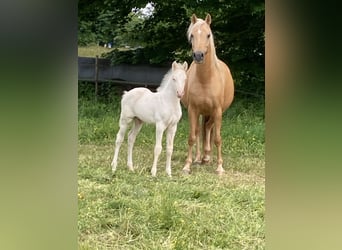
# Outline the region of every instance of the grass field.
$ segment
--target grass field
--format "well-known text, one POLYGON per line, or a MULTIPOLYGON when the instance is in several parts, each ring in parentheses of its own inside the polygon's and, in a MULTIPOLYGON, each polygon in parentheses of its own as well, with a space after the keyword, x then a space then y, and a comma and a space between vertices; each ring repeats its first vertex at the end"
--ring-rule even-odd
POLYGON ((78 47, 78 56, 83 57, 94 57, 98 56, 100 57, 103 55, 101 54, 107 53, 113 50, 112 48, 106 48, 101 46, 95 45, 90 46, 78 47))
POLYGON ((265 249, 265 172, 264 103, 260 101, 236 98, 230 109, 224 113, 222 130, 224 166, 226 172, 222 177, 215 175, 215 151, 212 164, 193 166, 191 175, 184 176, 181 170, 185 161, 187 144, 188 128, 187 114, 185 109, 177 130, 172 161, 172 179, 168 178, 165 172, 165 136, 163 142, 163 150, 159 160, 157 178, 151 178, 150 173, 153 157, 154 137, 155 133, 153 125, 144 125, 137 139, 133 153, 135 173, 129 172, 126 166, 127 146, 126 139, 121 148, 117 172, 112 176, 110 166, 115 138, 118 128, 118 121, 120 109, 120 96, 112 96, 108 99, 96 102, 89 98, 79 97, 79 153, 78 186, 79 216, 78 222, 79 240, 79 249, 265 249))

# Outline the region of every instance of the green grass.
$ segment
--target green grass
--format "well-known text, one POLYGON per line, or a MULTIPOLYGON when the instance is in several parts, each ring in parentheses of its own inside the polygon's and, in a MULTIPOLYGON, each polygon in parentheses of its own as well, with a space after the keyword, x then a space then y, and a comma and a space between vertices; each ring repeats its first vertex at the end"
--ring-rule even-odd
POLYGON ((137 139, 133 153, 135 172, 129 172, 126 166, 127 146, 126 139, 121 148, 117 172, 112 176, 110 166, 115 138, 118 128, 118 119, 120 111, 120 97, 114 96, 110 100, 95 102, 86 98, 79 97, 79 159, 78 182, 79 216, 78 224, 79 238, 79 249, 265 249, 265 171, 264 106, 261 102, 236 99, 230 109, 224 114, 222 130, 224 167, 227 173, 219 177, 215 173, 215 148, 213 154, 213 162, 204 166, 193 166, 191 175, 185 176, 181 172, 186 156, 188 129, 187 113, 185 109, 177 130, 172 161, 172 179, 168 178, 165 172, 165 136, 163 142, 163 150, 159 160, 157 178, 151 178, 150 173, 153 157, 154 137, 155 133, 153 125, 144 125, 137 139))
POLYGON ((78 47, 78 56, 85 57, 95 57, 97 56, 102 57, 102 54, 107 53, 113 50, 113 48, 106 48, 101 46, 95 45, 89 45, 91 46, 78 47))

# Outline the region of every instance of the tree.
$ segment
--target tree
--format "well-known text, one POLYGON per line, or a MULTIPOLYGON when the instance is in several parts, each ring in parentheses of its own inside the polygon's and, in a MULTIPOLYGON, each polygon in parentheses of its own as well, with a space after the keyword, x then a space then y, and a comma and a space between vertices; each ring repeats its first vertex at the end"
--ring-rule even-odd
POLYGON ((131 11, 133 6, 141 6, 144 1, 134 0, 91 0, 78 0, 78 45, 86 45, 96 43, 100 41, 112 41, 114 37, 118 35, 122 26, 127 22, 127 16, 131 11))

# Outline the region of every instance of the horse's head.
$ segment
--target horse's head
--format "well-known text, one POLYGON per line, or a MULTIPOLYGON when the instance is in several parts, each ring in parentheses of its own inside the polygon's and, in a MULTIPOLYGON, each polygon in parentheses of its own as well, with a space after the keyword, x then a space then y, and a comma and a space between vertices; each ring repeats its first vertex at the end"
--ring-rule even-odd
POLYGON ((211 21, 211 17, 208 13, 205 19, 206 20, 203 20, 199 18, 198 19, 194 13, 191 18, 191 23, 188 29, 188 39, 191 44, 192 44, 193 60, 197 63, 203 63, 205 56, 208 52, 208 49, 213 43, 212 33, 210 27, 211 21))
POLYGON ((188 65, 186 61, 183 64, 177 63, 175 60, 172 65, 172 80, 171 78, 172 83, 175 87, 176 93, 178 98, 181 98, 184 94, 184 89, 185 83, 187 76, 186 77, 186 72, 188 68, 188 65))

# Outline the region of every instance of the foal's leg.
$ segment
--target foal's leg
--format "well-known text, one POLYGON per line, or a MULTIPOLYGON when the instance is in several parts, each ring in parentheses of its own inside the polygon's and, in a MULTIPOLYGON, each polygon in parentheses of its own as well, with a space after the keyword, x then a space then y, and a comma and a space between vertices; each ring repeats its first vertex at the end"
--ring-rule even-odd
POLYGON ((128 124, 131 122, 131 119, 124 117, 120 116, 120 119, 119 124, 120 128, 117 134, 116 139, 114 154, 113 159, 111 164, 113 173, 116 171, 117 165, 118 156, 121 145, 124 139, 125 133, 127 129, 128 124))
POLYGON ((154 158, 152 167, 151 172, 152 176, 156 176, 157 169, 157 165, 158 159, 162 149, 162 139, 163 133, 165 129, 165 126, 161 123, 156 123, 156 142, 154 150, 154 158))
POLYGON ((128 135, 128 146, 127 161, 127 165, 129 169, 129 170, 133 171, 133 165, 132 154, 133 148, 136 138, 136 137, 140 130, 143 124, 143 123, 140 119, 136 118, 134 118, 134 122, 132 127, 128 135))
POLYGON ((171 125, 167 130, 167 135, 166 139, 167 143, 166 150, 167 155, 166 160, 166 171, 169 177, 171 177, 171 159, 173 151, 173 146, 174 138, 177 128, 177 124, 173 125, 171 125))

